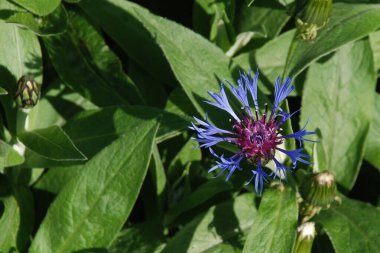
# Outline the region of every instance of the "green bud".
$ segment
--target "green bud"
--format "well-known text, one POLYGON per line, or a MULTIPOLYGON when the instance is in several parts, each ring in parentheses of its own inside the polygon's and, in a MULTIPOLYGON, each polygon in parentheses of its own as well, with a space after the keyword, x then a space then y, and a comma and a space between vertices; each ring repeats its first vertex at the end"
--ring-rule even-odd
POLYGON ((304 40, 309 41, 313 41, 316 39, 318 31, 326 25, 329 19, 332 7, 332 0, 298 0, 297 4, 298 6, 298 13, 296 19, 296 25, 298 29, 300 37, 304 40))
POLYGON ((300 225, 297 230, 298 231, 297 238, 297 239, 294 252, 297 253, 310 253, 312 249, 313 242, 316 235, 315 227, 315 223, 313 222, 307 222, 300 225))
POLYGON ((15 99, 16 104, 21 108, 27 109, 30 108, 34 107, 37 103, 39 99, 40 95, 40 91, 38 85, 35 81, 33 77, 28 75, 24 75, 19 79, 18 83, 18 87, 14 97, 15 99))
POLYGON ((328 171, 323 171, 325 172, 316 173, 309 177, 304 180, 300 188, 300 192, 305 204, 310 205, 315 207, 326 208, 333 202, 336 196, 336 187, 335 178, 333 174, 328 171))

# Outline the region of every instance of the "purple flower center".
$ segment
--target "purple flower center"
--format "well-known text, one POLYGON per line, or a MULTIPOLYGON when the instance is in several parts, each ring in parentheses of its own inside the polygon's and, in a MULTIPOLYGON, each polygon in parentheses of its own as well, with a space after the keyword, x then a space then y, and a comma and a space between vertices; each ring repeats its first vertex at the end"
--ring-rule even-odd
POLYGON ((267 122, 266 117, 267 113, 264 113, 260 119, 255 120, 251 117, 244 116, 244 120, 235 123, 233 127, 237 137, 234 141, 241 149, 242 153, 244 153, 247 159, 251 162, 256 164, 259 159, 262 159, 264 165, 268 161, 274 156, 276 148, 279 145, 283 142, 283 139, 278 131, 278 122, 274 119, 269 119, 267 122))

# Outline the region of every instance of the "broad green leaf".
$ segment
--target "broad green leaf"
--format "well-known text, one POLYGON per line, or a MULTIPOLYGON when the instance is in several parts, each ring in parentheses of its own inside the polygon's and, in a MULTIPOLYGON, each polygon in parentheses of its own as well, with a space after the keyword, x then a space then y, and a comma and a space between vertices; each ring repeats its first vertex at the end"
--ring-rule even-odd
POLYGON ((10 185, 3 175, 0 175, 0 201, 3 205, 2 213, 0 216, 0 229, 2 232, 0 238, 0 252, 22 252, 28 242, 33 229, 34 217, 34 208, 33 197, 29 189, 23 186, 10 185))
POLYGON ((19 154, 14 148, 7 143, 1 140, 0 141, 0 171, 3 169, 1 168, 15 166, 23 163, 24 161, 24 157, 19 154))
POLYGON ((63 129, 57 126, 53 126, 48 128, 35 130, 34 131, 24 132, 18 135, 18 137, 23 144, 31 151, 51 160, 64 161, 75 161, 77 160, 82 161, 87 159, 85 155, 78 149, 70 138, 63 129))
POLYGON ((59 5, 61 1, 61 0, 13 0, 12 1, 18 4, 28 10, 40 16, 45 16, 49 14, 55 10, 59 5))
POLYGON ((205 213, 200 215, 194 219, 179 231, 168 243, 162 252, 167 253, 175 252, 182 253, 205 253, 218 252, 220 249, 225 248, 225 245, 230 245, 236 250, 241 249, 243 245, 241 243, 257 217, 257 211, 254 202, 253 194, 245 194, 234 198, 234 199, 212 207, 205 213))
POLYGON ((375 96, 373 113, 372 116, 372 122, 365 147, 365 151, 364 158, 368 161, 378 169, 380 170, 380 153, 379 155, 380 147, 380 95, 376 94, 375 96))
POLYGON ((320 129, 321 139, 317 146, 319 168, 323 170, 328 169, 334 173, 339 184, 346 190, 350 190, 354 185, 364 153, 364 147, 372 116, 376 78, 371 48, 367 39, 346 45, 322 62, 317 62, 310 67, 304 87, 302 102, 301 121, 302 128, 310 116, 310 121, 307 127, 310 130, 320 129))
POLYGON ((83 10, 83 11, 111 37, 130 58, 158 80, 171 84, 176 83, 176 82, 168 63, 157 44, 155 38, 149 33, 141 22, 134 15, 134 11, 132 6, 138 6, 125 1, 115 0, 109 1, 98 1, 95 5, 92 0, 83 0, 78 3, 83 10), (120 8, 120 2, 126 8, 120 8))
MULTIPOLYGON (((14 135, 16 131, 16 122, 18 112, 15 104, 13 100, 13 96, 17 87, 17 80, 27 73, 34 76, 37 83, 41 84, 42 78, 42 68, 41 49, 36 35, 29 31, 19 28, 14 24, 8 24, 1 20, 0 21, 0 34, 5 34, 8 36, 0 36, 0 86, 6 90, 9 94, 8 96, 1 96, 0 98, 4 109, 9 131, 14 135)), ((13 11, 14 10, 20 10, 16 6, 5 0, 0 0, 0 9, 13 11)))
POLYGON ((333 5, 331 17, 326 27, 320 30, 316 39, 315 42, 311 43, 298 39, 287 60, 287 70, 285 74, 286 75, 294 76, 298 74, 315 60, 322 56, 327 54, 335 50, 346 43, 359 39, 380 28, 380 4, 361 4, 337 3, 333 5))
POLYGON ((321 224, 331 240, 336 253, 352 253, 361 252, 365 253, 380 252, 380 229, 379 231, 380 223, 380 209, 365 203, 349 199, 345 197, 342 197, 342 203, 339 207, 334 207, 322 212, 314 218, 314 221, 321 224))
POLYGON ((142 223, 140 224, 136 224, 126 229, 121 231, 118 236, 108 250, 108 253, 122 253, 126 252, 131 253, 153 253, 158 251, 163 245, 163 240, 156 230, 156 224, 146 223, 142 223))
POLYGON ((250 233, 248 235, 244 246, 243 253, 248 252, 255 252, 259 253, 264 252, 274 252, 283 253, 291 252, 296 237, 296 233, 298 214, 298 206, 295 191, 288 186, 279 185, 276 189, 269 189, 265 192, 262 200, 260 204, 259 211, 252 224, 250 233))
POLYGON ((56 195, 68 184, 71 179, 78 177, 82 170, 84 165, 80 164, 81 165, 75 165, 71 166, 48 169, 36 183, 33 187, 36 189, 45 191, 52 194, 56 195))
POLYGON ((97 105, 103 106, 110 105, 118 105, 127 104, 127 101, 118 93, 115 90, 111 89, 112 85, 110 85, 99 75, 97 66, 93 64, 93 60, 87 56, 88 52, 84 53, 86 46, 81 40, 79 35, 74 33, 75 32, 70 26, 67 33, 55 36, 43 37, 43 41, 53 65, 61 79, 72 89, 77 92, 90 101, 97 105), (75 68, 70 67, 75 65, 75 68))
POLYGON ((45 17, 37 17, 31 13, 27 12, 14 12, 10 17, 6 19, 6 22, 13 23, 25 28, 29 29, 38 35, 44 36, 63 33, 67 27, 67 13, 63 7, 58 7, 52 13, 45 17))
POLYGON ((154 118, 141 115, 133 115, 129 121, 130 131, 126 135, 121 137, 105 148, 82 167, 81 173, 67 184, 54 201, 41 225, 31 246, 29 252, 47 253, 45 252, 63 253, 92 248, 104 248, 109 246, 127 219, 136 200, 147 170, 155 135, 158 128, 157 114, 154 118))

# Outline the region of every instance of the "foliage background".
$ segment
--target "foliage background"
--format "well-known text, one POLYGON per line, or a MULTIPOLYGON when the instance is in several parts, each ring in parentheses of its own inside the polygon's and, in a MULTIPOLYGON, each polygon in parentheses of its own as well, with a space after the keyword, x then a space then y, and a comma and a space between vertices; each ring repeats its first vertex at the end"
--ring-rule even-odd
POLYGON ((0 137, 0 252, 291 252, 295 241, 298 221, 297 186, 305 172, 329 169, 336 175, 342 203, 322 212, 314 217, 318 234, 314 241, 313 252, 380 252, 379 186, 380 180, 380 97, 376 90, 380 66, 380 5, 377 1, 335 1, 329 23, 319 31, 316 40, 310 44, 295 37, 295 2, 282 0, 256 0, 248 8, 248 2, 235 0, 159 1, 89 0, 0 0, 0 52, 1 120, 0 137), (208 98, 207 91, 217 91, 219 80, 236 80, 241 69, 248 70, 259 66, 261 72, 259 85, 261 102, 272 99, 273 83, 277 76, 293 76, 296 90, 288 100, 291 112, 301 107, 301 115, 293 120, 293 129, 300 129, 310 116, 309 130, 318 130, 319 144, 314 148, 307 146, 308 152, 314 156, 314 168, 302 167, 289 181, 284 192, 266 186, 263 197, 255 196, 253 188, 244 186, 248 173, 235 174, 229 183, 206 172, 214 164, 212 159, 196 148, 188 128, 193 116, 202 117, 207 110, 212 121, 222 124, 225 117, 202 102, 208 98), (33 74, 43 93, 36 107, 27 112, 17 108, 13 99, 17 80, 24 74, 33 74))

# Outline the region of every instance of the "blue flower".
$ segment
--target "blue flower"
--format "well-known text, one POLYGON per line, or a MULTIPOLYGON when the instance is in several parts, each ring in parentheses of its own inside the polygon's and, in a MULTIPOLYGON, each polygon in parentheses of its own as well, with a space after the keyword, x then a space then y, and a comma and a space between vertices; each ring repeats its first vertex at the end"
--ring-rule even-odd
POLYGON ((233 110, 227 97, 223 84, 220 85, 220 93, 208 92, 215 102, 206 102, 229 113, 235 119, 230 130, 222 129, 212 124, 208 119, 207 114, 204 121, 194 117, 197 124, 193 123, 190 128, 197 133, 195 140, 199 142, 201 148, 207 148, 212 155, 216 158, 216 165, 211 168, 208 172, 212 172, 221 169, 217 176, 227 171, 226 180, 229 180, 232 174, 236 171, 242 171, 243 167, 240 164, 243 159, 252 167, 252 177, 248 180, 247 185, 254 180, 255 191, 261 195, 265 183, 271 176, 274 180, 277 177, 286 179, 286 173, 291 171, 296 168, 298 162, 309 164, 311 163, 307 160, 311 157, 303 153, 302 141, 314 141, 304 137, 316 133, 305 131, 306 125, 300 130, 294 133, 283 135, 281 125, 292 117, 298 110, 292 113, 288 113, 279 106, 294 89, 291 78, 286 78, 282 84, 281 79, 277 78, 275 85, 274 103, 268 119, 268 108, 266 103, 264 113, 260 116, 257 95, 257 85, 259 72, 257 71, 253 79, 250 73, 241 73, 240 77, 237 81, 237 87, 228 81, 225 81, 231 86, 231 91, 244 108, 241 112, 237 113, 233 110), (224 154, 220 155, 216 154, 212 147, 222 142, 228 142, 237 146, 239 150, 236 154, 226 158, 224 154), (301 144, 301 148, 293 150, 285 150, 279 146, 285 141, 283 140, 293 138, 301 144), (275 152, 281 152, 288 156, 291 160, 293 165, 291 170, 275 158, 275 152), (276 171, 269 174, 266 173, 264 167, 272 159, 276 167, 276 171), (255 118, 252 112, 250 102, 255 109, 255 118))

